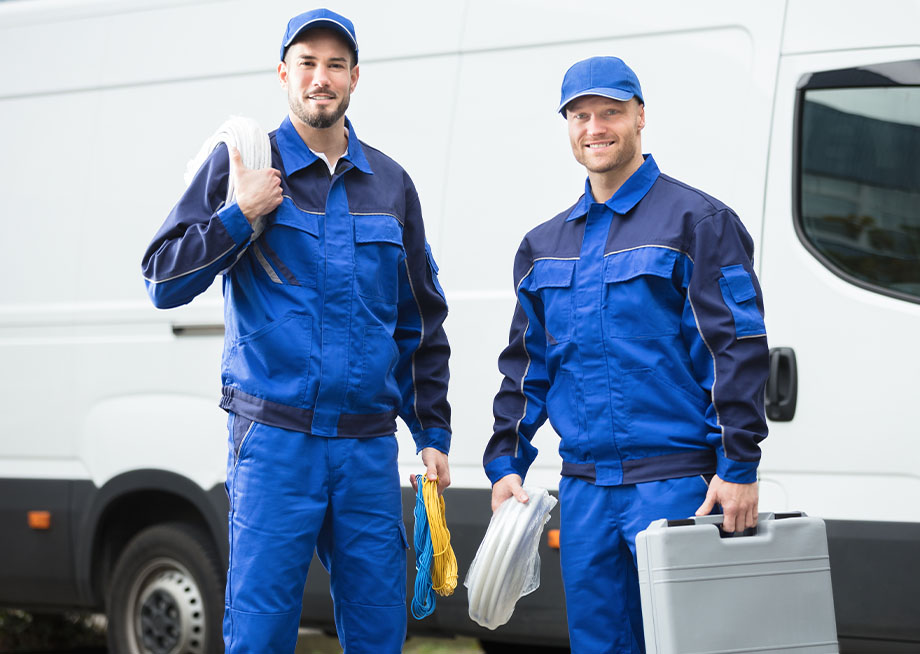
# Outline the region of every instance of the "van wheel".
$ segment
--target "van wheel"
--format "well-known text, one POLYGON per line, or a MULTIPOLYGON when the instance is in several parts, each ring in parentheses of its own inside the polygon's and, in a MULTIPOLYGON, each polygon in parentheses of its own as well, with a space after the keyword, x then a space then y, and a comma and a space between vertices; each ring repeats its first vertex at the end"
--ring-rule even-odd
POLYGON ((199 528, 183 523, 168 523, 147 528, 136 535, 126 546, 115 567, 107 595, 108 643, 109 651, 127 654, 209 654, 222 652, 223 576, 214 548, 207 534, 199 528))

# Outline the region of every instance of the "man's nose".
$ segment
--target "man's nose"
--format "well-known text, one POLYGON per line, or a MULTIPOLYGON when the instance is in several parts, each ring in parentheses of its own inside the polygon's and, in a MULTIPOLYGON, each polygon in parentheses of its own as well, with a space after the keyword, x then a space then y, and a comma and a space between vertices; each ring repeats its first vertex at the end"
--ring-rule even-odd
POLYGON ((588 134, 593 135, 600 134, 604 132, 604 127, 602 123, 596 116, 591 116, 587 123, 586 130, 588 134))
POLYGON ((313 81, 314 86, 324 87, 329 86, 330 82, 329 72, 327 67, 322 65, 317 65, 314 70, 313 81))

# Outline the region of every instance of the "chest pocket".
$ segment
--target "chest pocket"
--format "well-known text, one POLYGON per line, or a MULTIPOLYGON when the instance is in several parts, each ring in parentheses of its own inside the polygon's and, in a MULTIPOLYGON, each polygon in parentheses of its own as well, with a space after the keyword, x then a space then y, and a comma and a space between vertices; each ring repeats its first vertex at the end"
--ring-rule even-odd
POLYGON ((605 322, 605 331, 609 336, 621 338, 657 338, 678 334, 684 299, 673 282, 674 268, 680 254, 676 251, 658 247, 645 247, 606 256, 604 271, 605 293, 603 318, 605 322))
POLYGON ((553 345, 571 340, 573 329, 574 294, 572 287, 576 260, 557 260, 547 259, 534 262, 533 281, 534 291, 542 303, 543 307, 547 345, 553 345))
POLYGON ((311 288, 316 286, 319 258, 319 215, 300 210, 290 198, 285 197, 276 212, 274 219, 255 245, 260 245, 256 253, 260 266, 273 282, 311 288))
POLYGON ((403 242, 402 226, 395 216, 387 214, 365 214, 354 216, 355 236, 355 268, 357 291, 363 298, 395 304, 398 298, 399 280, 399 269, 405 257, 403 242))

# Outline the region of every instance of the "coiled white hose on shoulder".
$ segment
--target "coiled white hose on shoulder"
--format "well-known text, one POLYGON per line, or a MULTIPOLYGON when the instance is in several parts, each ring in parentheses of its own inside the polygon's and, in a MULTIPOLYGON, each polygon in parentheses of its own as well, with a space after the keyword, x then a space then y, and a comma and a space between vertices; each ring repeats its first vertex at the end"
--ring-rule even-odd
POLYGON ((530 500, 525 505, 510 497, 495 511, 483 540, 469 569, 465 583, 468 589, 470 618, 485 628, 494 629, 508 622, 518 599, 539 587, 540 575, 539 541, 551 510, 558 501, 544 489, 524 489, 530 500))
MULTIPOLYGON (((186 185, 190 184, 195 175, 208 157, 220 143, 231 145, 239 151, 244 167, 251 169, 261 169, 271 166, 271 148, 268 134, 254 119, 238 116, 230 116, 203 144, 195 157, 188 162, 184 177, 186 185)), ((224 206, 236 201, 236 192, 233 176, 229 175, 227 193, 224 206)), ((261 233, 264 227, 263 217, 259 217, 253 225, 254 233, 250 240, 255 240, 261 233)))

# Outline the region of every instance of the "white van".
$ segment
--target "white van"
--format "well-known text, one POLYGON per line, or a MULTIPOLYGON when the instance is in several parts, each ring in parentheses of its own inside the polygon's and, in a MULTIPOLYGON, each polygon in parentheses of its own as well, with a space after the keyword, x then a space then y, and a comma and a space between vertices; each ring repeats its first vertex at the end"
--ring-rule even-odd
MULTIPOLYGON (((585 174, 571 156, 564 122, 555 112, 562 73, 576 60, 599 53, 621 56, 637 71, 647 100, 644 144, 665 172, 717 196, 738 211, 755 240, 757 270, 764 288, 773 371, 768 392, 770 428, 761 469, 761 510, 802 510, 827 520, 838 626, 844 651, 920 648, 920 429, 915 415, 920 375, 920 1, 794 0, 617 3, 582 0, 458 0, 452 3, 341 1, 332 7, 355 20, 361 44, 361 79, 349 113, 361 138, 396 158, 414 178, 451 310, 446 327, 452 346, 453 486, 446 495, 447 517, 463 576, 489 520, 489 487, 480 460, 492 426, 491 402, 500 380, 495 360, 506 343, 513 305, 511 259, 525 231, 576 201, 585 174)), ((108 611, 112 643, 129 643, 130 652, 219 652, 226 556, 225 414, 218 408, 222 302, 216 286, 185 308, 157 312, 146 297, 138 263, 146 245, 183 189, 183 169, 205 138, 230 114, 249 116, 273 130, 288 110, 274 73, 279 40, 288 17, 309 8, 301 3, 245 0, 14 0, 0 3, 0 177, 4 234, 0 258, 0 605, 39 610, 78 608, 108 611)), ((544 545, 542 587, 519 603, 511 622, 492 633, 468 620, 463 588, 423 621, 409 620, 410 633, 474 635, 494 654, 525 643, 529 652, 568 644, 557 552, 544 545)), ((333 625, 324 570, 314 561, 305 591, 304 624, 329 630, 333 625)), ((541 451, 527 483, 556 489, 560 465, 554 433, 546 425, 534 440, 541 451)), ((400 432, 402 477, 421 470, 408 434, 400 432)), ((412 496, 407 488, 404 511, 411 526, 412 496)))

